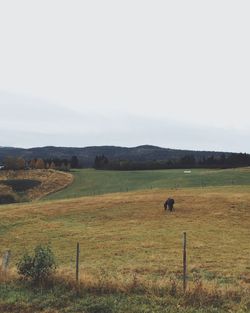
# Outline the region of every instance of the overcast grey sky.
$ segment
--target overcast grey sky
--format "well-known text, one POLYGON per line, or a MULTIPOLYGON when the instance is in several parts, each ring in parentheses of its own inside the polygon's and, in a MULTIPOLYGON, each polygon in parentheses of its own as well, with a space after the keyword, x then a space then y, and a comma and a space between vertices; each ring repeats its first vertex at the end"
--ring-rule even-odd
POLYGON ((174 148, 197 149, 250 152, 250 125, 249 121, 250 105, 250 1, 200 1, 116 0, 94 1, 59 0, 27 1, 0 0, 0 145, 25 147, 49 145, 81 146, 92 145, 110 145, 131 146, 143 144, 151 144, 174 148))

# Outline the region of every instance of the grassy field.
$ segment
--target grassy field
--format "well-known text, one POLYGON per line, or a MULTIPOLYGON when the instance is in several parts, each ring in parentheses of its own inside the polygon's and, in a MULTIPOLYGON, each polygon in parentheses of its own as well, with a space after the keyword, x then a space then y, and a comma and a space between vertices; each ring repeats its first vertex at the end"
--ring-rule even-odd
MULTIPOLYGON (((0 231, 1 253, 8 248, 12 251, 12 266, 26 249, 31 250, 38 243, 50 243, 55 253, 59 266, 58 277, 65 279, 71 287, 55 287, 42 293, 29 288, 20 287, 18 283, 6 283, 1 286, 0 305, 0 312, 11 312, 15 305, 23 306, 22 312, 85 312, 237 312, 250 312, 250 202, 249 169, 241 170, 221 171, 221 178, 218 171, 193 171, 191 175, 185 177, 181 171, 168 171, 125 173, 110 172, 106 177, 107 186, 103 186, 102 192, 119 191, 118 182, 124 186, 129 185, 131 189, 148 188, 152 184, 153 189, 85 197, 67 200, 47 201, 25 204, 0 206, 0 231), (187 231, 188 239, 188 259, 189 293, 181 296, 182 236, 183 231, 187 231), (75 251, 77 240, 81 246, 81 295, 77 297, 71 284, 74 277, 74 267, 75 251), (169 194, 176 199, 176 210, 172 215, 163 211, 163 202, 169 194), (171 181, 168 177, 175 177, 175 183, 179 183, 183 189, 155 188, 171 181), (229 186, 222 187, 191 188, 192 184, 199 186, 201 178, 208 184, 229 186), (244 182, 245 186, 230 186, 232 174, 236 184, 244 182), (66 301, 58 299, 60 291, 66 297, 66 301), (132 182, 131 175, 137 178, 132 182), (113 184, 109 183, 112 177, 113 184)), ((90 190, 90 185, 84 186, 83 181, 92 182, 92 190, 105 183, 105 172, 97 172, 90 170, 79 171, 74 184, 60 193, 55 194, 56 197, 74 197, 76 192, 83 195, 90 190), (101 178, 102 183, 94 181, 94 177, 101 178)))
POLYGON ((123 192, 155 188, 179 188, 194 187, 217 186, 250 185, 250 168, 239 168, 237 169, 215 170, 195 169, 189 174, 184 174, 184 170, 166 170, 144 171, 99 171, 92 169, 75 170, 72 172, 74 175, 74 182, 65 190, 49 195, 46 199, 61 199, 78 197, 117 192, 123 192))

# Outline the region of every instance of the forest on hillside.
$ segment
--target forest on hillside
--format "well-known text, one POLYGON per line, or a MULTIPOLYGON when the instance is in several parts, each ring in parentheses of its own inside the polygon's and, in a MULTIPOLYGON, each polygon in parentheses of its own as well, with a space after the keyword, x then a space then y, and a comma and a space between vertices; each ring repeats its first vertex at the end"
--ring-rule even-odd
POLYGON ((156 160, 143 162, 124 160, 110 160, 104 155, 96 156, 94 164, 94 169, 111 170, 143 170, 166 169, 175 169, 198 168, 207 168, 211 169, 216 168, 233 168, 250 166, 250 155, 241 153, 233 153, 228 155, 222 154, 218 157, 211 156, 207 157, 198 158, 194 155, 186 155, 182 157, 169 160, 156 160))

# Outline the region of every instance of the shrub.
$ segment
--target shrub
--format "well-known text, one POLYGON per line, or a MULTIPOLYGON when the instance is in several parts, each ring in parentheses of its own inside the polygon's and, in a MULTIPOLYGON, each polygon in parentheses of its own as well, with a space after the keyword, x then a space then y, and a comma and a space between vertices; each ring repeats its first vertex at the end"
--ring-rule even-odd
POLYGON ((56 264, 55 259, 53 252, 49 246, 38 245, 35 249, 33 256, 26 253, 24 254, 17 264, 18 274, 22 276, 26 279, 30 279, 36 283, 42 283, 48 280, 48 279, 54 272, 56 268, 56 264))

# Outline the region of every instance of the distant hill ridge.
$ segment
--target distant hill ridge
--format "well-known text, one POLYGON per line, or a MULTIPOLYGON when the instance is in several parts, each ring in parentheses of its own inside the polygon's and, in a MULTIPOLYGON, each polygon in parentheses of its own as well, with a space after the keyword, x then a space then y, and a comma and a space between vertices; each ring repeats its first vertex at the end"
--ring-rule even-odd
POLYGON ((138 162, 170 160, 177 159, 187 155, 194 155, 197 160, 210 156, 219 157, 223 154, 227 155, 231 153, 227 152, 186 150, 165 148, 151 145, 142 145, 135 147, 103 146, 92 146, 80 148, 76 147, 59 147, 51 146, 28 148, 29 149, 10 147, 0 147, 0 162, 3 162, 4 158, 8 156, 18 156, 28 160, 35 158, 61 158, 70 159, 73 155, 77 156, 80 162, 83 167, 88 167, 93 165, 94 160, 97 155, 104 155, 111 160, 126 160, 138 162))

